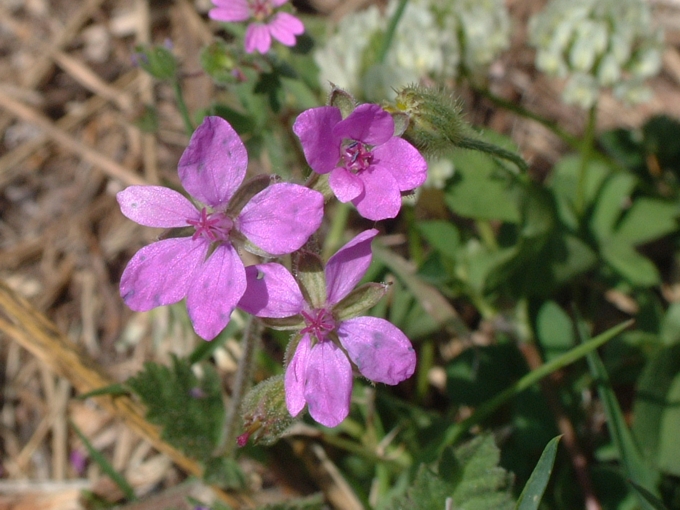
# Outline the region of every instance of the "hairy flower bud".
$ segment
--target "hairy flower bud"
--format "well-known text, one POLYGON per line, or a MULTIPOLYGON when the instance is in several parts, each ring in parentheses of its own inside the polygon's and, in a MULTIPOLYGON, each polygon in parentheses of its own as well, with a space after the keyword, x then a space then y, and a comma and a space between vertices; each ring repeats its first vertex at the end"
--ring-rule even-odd
POLYGON ((241 409, 245 432, 237 438, 239 446, 244 446, 250 440, 257 444, 270 445, 277 441, 291 424, 295 421, 287 410, 284 389, 284 375, 277 375, 263 381, 252 388, 245 396, 241 409))
POLYGON ((397 111, 402 112, 408 115, 409 121, 405 131, 403 137, 414 145, 426 157, 437 156, 460 145, 468 129, 462 117, 460 105, 453 98, 450 94, 442 90, 412 85, 399 89, 395 102, 397 111))

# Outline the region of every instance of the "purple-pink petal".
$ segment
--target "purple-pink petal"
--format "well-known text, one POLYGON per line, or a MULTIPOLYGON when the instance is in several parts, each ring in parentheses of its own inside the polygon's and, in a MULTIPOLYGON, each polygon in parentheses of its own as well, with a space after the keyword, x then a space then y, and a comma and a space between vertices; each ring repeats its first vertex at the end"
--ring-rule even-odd
POLYGON ((363 182, 360 177, 343 167, 337 167, 329 174, 329 186, 339 201, 345 203, 350 201, 356 198, 362 194, 364 190, 363 182))
POLYGON ((196 333, 205 340, 212 340, 225 328, 229 321, 231 313, 241 298, 246 288, 245 270, 242 262, 235 249, 230 244, 224 243, 219 245, 203 264, 195 271, 187 292, 187 311, 196 333))
POLYGON ((300 340, 297 346, 294 354, 285 372, 284 381, 286 404, 289 413, 294 417, 300 413, 306 404, 305 395, 305 387, 306 373, 311 346, 309 335, 304 335, 300 340))
POLYGON ((373 164, 387 169, 395 178, 401 191, 406 191, 415 189, 425 182, 427 175, 427 163, 418 150, 405 140, 397 137, 394 137, 384 144, 374 148, 372 152, 374 156, 373 164))
POLYGON ((208 116, 194 132, 187 147, 179 161, 178 168, 179 176, 183 186, 195 199, 214 208, 221 209, 226 205, 245 177, 248 159, 246 149, 236 132, 225 119, 215 116, 208 116))
POLYGON ((146 226, 164 228, 187 227, 187 219, 195 219, 199 218, 199 213, 195 207, 186 197, 171 189, 159 186, 130 186, 115 195, 124 216, 139 224, 146 226))
POLYGON ((380 166, 373 166, 361 174, 364 185, 364 193, 351 202, 357 207, 358 212, 365 218, 375 221, 396 217, 400 210, 402 203, 401 195, 397 181, 391 173, 386 169, 380 166))
POLYGON ((288 317, 298 314, 303 310, 304 298, 295 279, 285 267, 277 263, 265 263, 246 267, 247 289, 237 306, 250 314, 260 317, 279 318, 288 317))
POLYGON ((337 330, 338 336, 342 345, 346 350, 351 360, 357 367, 362 375, 373 381, 394 385, 410 377, 414 372, 416 364, 415 352, 409 340, 403 332, 386 320, 373 317, 358 317, 341 322, 337 330))
POLYGON ((352 384, 352 369, 346 355, 332 342, 327 339, 316 344, 312 349, 308 357, 305 375, 305 399, 307 403, 310 415, 319 423, 328 427, 335 427, 347 417, 350 405, 352 384))
POLYGON ((391 139, 394 135, 394 122, 390 114, 384 110, 379 105, 373 104, 362 104, 357 107, 347 118, 336 124, 333 130, 333 135, 338 138, 356 140, 371 145, 381 145, 391 139))
POLYGON ((244 41, 246 53, 250 53, 257 51, 262 54, 266 54, 271 45, 271 36, 267 25, 260 23, 251 23, 247 28, 244 41))
POLYGON ((296 35, 302 34, 304 31, 304 25, 299 19, 292 15, 284 12, 280 12, 273 17, 268 24, 269 30, 272 37, 273 37, 286 46, 294 46, 296 42, 296 35))
POLYGON ((318 192, 299 185, 288 183, 278 183, 270 186, 256 195, 246 204, 238 218, 237 225, 240 231, 254 244, 265 251, 273 255, 281 255, 290 253, 300 248, 319 227, 323 217, 323 196, 318 192))
POLYGON ((341 111, 335 107, 325 106, 306 110, 298 116, 293 126, 293 130, 300 140, 307 162, 315 172, 322 174, 332 171, 338 164, 340 157, 340 147, 341 139, 333 135, 333 127, 342 120, 341 111))
POLYGON ((350 293, 365 274, 371 262, 372 257, 371 242, 378 233, 378 229, 369 229, 359 234, 336 252, 328 261, 325 268, 325 274, 327 290, 327 303, 333 305, 337 303, 350 293))
POLYGON ((277 7, 278 7, 288 2, 288 0, 269 0, 269 2, 272 6, 277 7))
POLYGON ((209 17, 215 20, 225 22, 239 22, 248 20, 251 16, 250 7, 247 0, 212 0, 212 2, 216 7, 209 11, 209 17))
POLYGON ((147 311, 159 306, 171 304, 179 301, 185 297, 192 279, 195 269, 204 259, 210 244, 201 239, 193 240, 189 237, 184 238, 172 238, 153 243, 139 250, 130 261, 121 276, 120 289, 121 296, 126 304, 134 311, 147 311))

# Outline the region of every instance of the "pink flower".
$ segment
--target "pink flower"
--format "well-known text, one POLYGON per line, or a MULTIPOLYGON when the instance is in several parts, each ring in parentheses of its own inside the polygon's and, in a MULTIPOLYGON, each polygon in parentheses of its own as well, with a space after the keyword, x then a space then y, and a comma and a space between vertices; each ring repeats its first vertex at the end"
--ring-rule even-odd
POLYGON ((347 118, 343 119, 339 108, 327 106, 309 109, 300 114, 294 123, 293 130, 300 139, 307 161, 313 170, 320 174, 330 173, 329 180, 330 187, 341 202, 351 201, 363 217, 373 220, 394 218, 401 208, 401 192, 414 189, 422 184, 426 178, 427 164, 416 148, 406 141, 394 135, 394 122, 391 115, 375 104, 364 104, 357 107, 347 118))
POLYGON ((323 214, 323 198, 320 193, 298 185, 287 183, 274 184, 256 194, 238 211, 228 205, 246 175, 247 155, 245 147, 232 127, 220 117, 207 117, 194 133, 178 164, 178 173, 184 189, 197 201, 205 205, 196 206, 179 192, 160 186, 131 186, 116 194, 122 213, 130 219, 145 226, 165 228, 194 227, 192 237, 176 237, 158 241, 139 250, 130 261, 121 277, 120 292, 127 305, 135 311, 146 311, 159 306, 175 303, 186 297, 188 313, 197 334, 210 341, 227 325, 231 313, 246 290, 246 275, 244 266, 232 243, 233 239, 246 238, 259 248, 272 255, 283 255, 299 249, 320 225, 323 214))
POLYGON ((371 261, 371 241, 378 232, 374 229, 359 234, 330 258, 325 268, 326 302, 316 307, 306 302, 295 280, 283 266, 272 263, 248 267, 248 288, 238 307, 262 317, 285 317, 300 313, 305 323, 299 334, 299 342, 287 367, 285 375, 286 406, 292 416, 298 415, 307 404, 311 417, 325 426, 334 427, 344 420, 349 411, 354 365, 362 375, 373 381, 394 385, 410 377, 415 369, 416 359, 414 350, 404 333, 384 319, 372 317, 337 318, 341 310, 337 306, 354 288, 366 272, 371 261))
POLYGON ((256 50, 263 54, 269 50, 272 37, 287 46, 294 46, 296 42, 296 36, 304 33, 304 25, 299 19, 285 12, 275 12, 277 8, 286 3, 289 0, 211 0, 216 7, 209 11, 209 17, 217 21, 230 22, 240 22, 250 20, 255 20, 248 26, 245 36, 245 51, 251 53, 256 50))

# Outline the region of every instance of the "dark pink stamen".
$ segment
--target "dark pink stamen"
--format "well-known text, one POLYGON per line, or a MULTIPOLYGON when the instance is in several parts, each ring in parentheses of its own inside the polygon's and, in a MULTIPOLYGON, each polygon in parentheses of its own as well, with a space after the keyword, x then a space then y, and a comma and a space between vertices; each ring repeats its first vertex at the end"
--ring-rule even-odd
POLYGON ((345 164, 345 168, 355 173, 359 173, 369 167, 373 161, 373 155, 369 149, 367 149, 365 144, 357 141, 351 141, 343 147, 342 158, 345 164))
POLYGON ((269 16, 273 13, 273 9, 271 5, 269 0, 251 0, 250 5, 253 13, 253 17, 259 20, 263 20, 269 16))
POLYGON ((223 213, 220 212, 208 213, 205 207, 201 209, 199 220, 187 220, 187 223, 195 228, 196 230, 192 237, 193 240, 202 237, 211 242, 220 241, 226 241, 233 226, 233 221, 223 213))
POLYGON ((306 327, 300 332, 303 334, 312 334, 319 341, 325 339, 328 333, 334 330, 336 325, 335 320, 331 313, 325 309, 318 309, 310 312, 302 311, 301 313, 305 319, 306 327))

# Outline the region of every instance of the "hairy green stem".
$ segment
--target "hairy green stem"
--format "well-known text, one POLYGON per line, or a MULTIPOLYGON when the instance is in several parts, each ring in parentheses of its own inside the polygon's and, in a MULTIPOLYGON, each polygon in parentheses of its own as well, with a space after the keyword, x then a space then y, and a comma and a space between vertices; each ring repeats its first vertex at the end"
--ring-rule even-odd
POLYGON ((172 82, 173 89, 175 97, 180 113, 182 117, 186 132, 188 136, 192 135, 195 129, 192 122, 186 103, 184 99, 183 92, 181 87, 179 78, 175 78, 172 82))
POLYGON ((400 0, 395 12, 390 20, 385 34, 382 39, 382 43, 379 50, 377 58, 377 63, 384 63, 385 60, 393 39, 396 28, 404 12, 408 0, 400 0))
POLYGON ((459 147, 483 152, 497 158, 512 162, 520 170, 520 174, 512 174, 518 177, 522 175, 526 176, 528 170, 528 166, 524 159, 516 153, 495 145, 476 139, 467 137, 463 137, 456 145, 459 147))
POLYGON ((580 359, 616 336, 632 324, 634 320, 629 320, 608 330, 589 341, 578 346, 527 374, 514 384, 491 399, 486 401, 477 408, 472 415, 458 423, 454 424, 446 431, 444 439, 438 447, 438 454, 447 446, 455 444, 469 429, 478 424, 495 412, 498 408, 521 392, 535 384, 548 375, 580 359))
POLYGON ((585 211, 586 201, 586 189, 587 171, 589 163, 592 157, 596 127, 597 107, 595 104, 589 111, 586 129, 580 149, 581 155, 581 159, 578 178, 577 191, 575 206, 578 215, 582 216, 585 211))
POLYGON ((237 433, 239 422, 239 413, 243 397, 250 387, 251 383, 251 375, 255 358, 254 354, 259 341, 259 335, 261 330, 260 323, 252 316, 249 315, 243 332, 242 353, 239 363, 225 420, 224 430, 222 436, 222 443, 218 449, 217 456, 227 456, 231 454, 236 443, 237 433))

